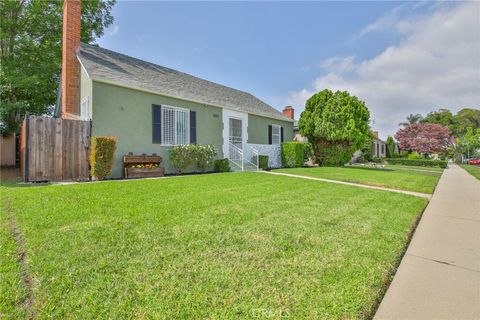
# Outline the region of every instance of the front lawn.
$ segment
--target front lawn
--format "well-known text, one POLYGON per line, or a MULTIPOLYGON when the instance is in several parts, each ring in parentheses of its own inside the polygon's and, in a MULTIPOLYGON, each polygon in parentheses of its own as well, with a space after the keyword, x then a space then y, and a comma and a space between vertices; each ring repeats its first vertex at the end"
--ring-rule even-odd
POLYGON ((380 169, 357 167, 320 167, 279 169, 274 172, 280 172, 321 178, 344 181, 375 186, 386 187, 396 189, 426 193, 433 193, 435 187, 440 177, 442 172, 434 172, 411 170, 407 170, 403 168, 396 168, 392 166, 387 169, 380 169))
POLYGON ((6 280, 0 283, 0 313, 6 318, 17 318, 26 313, 41 318, 99 318, 122 319, 132 318, 195 319, 279 318, 288 316, 292 319, 342 319, 365 318, 371 316, 407 243, 409 231, 427 203, 425 199, 401 194, 257 173, 226 173, 154 180, 120 181, 34 188, 0 189, 1 203, 1 271, 8 270, 6 280), (23 249, 27 252, 23 276, 15 252, 23 249), (12 223, 16 223, 23 242, 13 241, 11 232, 12 223), (18 283, 26 274, 31 278, 30 285, 18 283), (34 305, 27 303, 29 293, 34 305))
POLYGON ((471 165, 467 164, 458 164, 469 173, 476 178, 480 180, 480 167, 478 166, 471 165))

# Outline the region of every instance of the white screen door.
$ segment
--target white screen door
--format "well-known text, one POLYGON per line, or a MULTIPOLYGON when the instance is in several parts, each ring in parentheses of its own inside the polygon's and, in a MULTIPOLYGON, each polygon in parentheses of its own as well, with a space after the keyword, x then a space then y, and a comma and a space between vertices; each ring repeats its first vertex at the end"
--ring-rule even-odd
POLYGON ((243 149, 242 146, 242 120, 234 118, 230 118, 229 121, 229 142, 241 149, 243 149))

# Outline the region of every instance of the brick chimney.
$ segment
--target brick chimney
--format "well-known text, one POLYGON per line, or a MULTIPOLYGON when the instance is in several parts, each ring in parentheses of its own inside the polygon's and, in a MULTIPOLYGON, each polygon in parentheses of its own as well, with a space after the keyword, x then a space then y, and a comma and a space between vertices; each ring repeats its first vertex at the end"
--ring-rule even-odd
POLYGON ((291 119, 294 119, 294 108, 291 106, 286 106, 283 110, 282 112, 284 116, 285 116, 291 119))
POLYGON ((62 78, 61 82, 62 88, 62 118, 71 118, 76 116, 80 113, 79 102, 79 74, 80 72, 79 63, 76 56, 76 51, 80 44, 81 12, 81 0, 64 0, 63 11, 63 27, 62 50, 62 78))
POLYGON ((377 139, 378 139, 378 133, 379 135, 378 131, 372 131, 373 136, 377 139))

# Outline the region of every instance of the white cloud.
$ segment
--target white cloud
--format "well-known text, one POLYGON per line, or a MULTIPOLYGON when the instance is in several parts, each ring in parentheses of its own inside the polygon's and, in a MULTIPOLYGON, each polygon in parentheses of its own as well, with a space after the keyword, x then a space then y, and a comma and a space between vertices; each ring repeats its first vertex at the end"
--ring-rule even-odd
POLYGON ((339 56, 335 56, 327 59, 320 63, 320 67, 330 72, 337 72, 341 73, 351 71, 355 66, 354 64, 355 56, 353 55, 345 57, 339 56))
MULTIPOLYGON (((409 113, 425 113, 445 106, 455 111, 463 107, 480 108, 480 2, 470 2, 447 8, 439 7, 421 19, 405 19, 396 22, 395 29, 405 37, 401 43, 387 48, 377 56, 367 60, 356 62, 352 55, 344 58, 335 57, 325 60, 323 64, 328 73, 314 80, 311 88, 305 88, 293 93, 287 98, 287 102, 302 109, 297 111, 302 111, 306 100, 314 93, 326 88, 334 90, 346 90, 365 101, 375 121, 375 128, 381 131, 382 137, 395 132, 398 122, 402 121, 409 113)), ((373 30, 372 26, 367 30, 373 30)))
POLYGON ((117 34, 119 30, 119 26, 115 24, 112 25, 112 26, 107 29, 107 34, 110 36, 115 36, 117 34))

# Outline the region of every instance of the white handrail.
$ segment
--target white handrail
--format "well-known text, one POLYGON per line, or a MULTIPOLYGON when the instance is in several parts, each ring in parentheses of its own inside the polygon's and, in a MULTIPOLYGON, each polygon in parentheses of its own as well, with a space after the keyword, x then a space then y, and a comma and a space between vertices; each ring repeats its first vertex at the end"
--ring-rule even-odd
POLYGON ((242 172, 244 170, 243 161, 243 151, 232 143, 230 141, 229 146, 229 156, 228 158, 232 163, 241 168, 242 172))
POLYGON ((252 166, 257 170, 259 169, 259 155, 257 150, 245 144, 243 150, 235 145, 229 141, 229 155, 228 159, 235 165, 239 167, 243 171, 244 171, 246 163, 252 166), (247 155, 249 156, 250 154, 253 155, 251 161, 245 156, 247 155))

